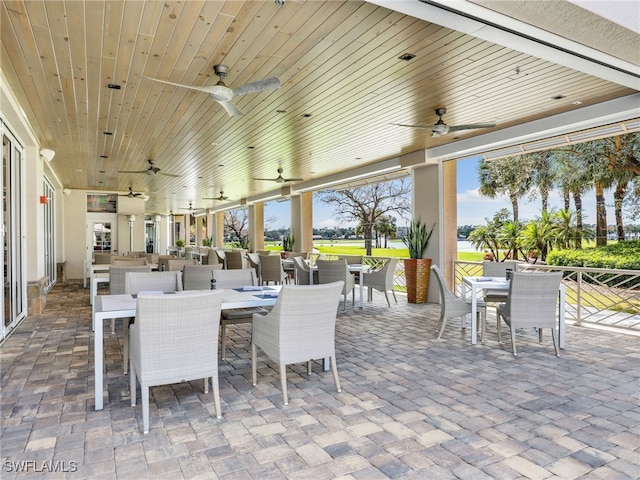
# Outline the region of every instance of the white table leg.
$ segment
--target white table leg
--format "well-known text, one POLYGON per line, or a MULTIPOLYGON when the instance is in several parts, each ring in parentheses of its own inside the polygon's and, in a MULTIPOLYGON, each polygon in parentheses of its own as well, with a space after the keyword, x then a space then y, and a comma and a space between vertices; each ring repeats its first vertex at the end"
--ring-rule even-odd
POLYGON ((103 371, 104 367, 103 362, 103 319, 101 314, 95 315, 94 313, 94 384, 95 410, 103 410, 103 394, 104 388, 103 371))
POLYGON ((475 346, 477 339, 477 297, 477 289, 472 287, 471 292, 472 295, 471 300, 471 344, 475 346))
POLYGON ((559 312, 559 327, 558 336, 559 348, 564 349, 565 347, 565 311, 566 307, 565 300, 566 302, 565 293, 565 287, 562 283, 560 287, 559 312))

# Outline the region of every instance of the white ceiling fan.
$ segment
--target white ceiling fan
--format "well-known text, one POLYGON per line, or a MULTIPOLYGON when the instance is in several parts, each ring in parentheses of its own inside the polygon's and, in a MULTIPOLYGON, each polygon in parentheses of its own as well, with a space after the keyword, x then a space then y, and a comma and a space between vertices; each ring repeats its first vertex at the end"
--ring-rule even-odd
POLYGON ((192 202, 190 200, 189 205, 189 207, 182 207, 179 209, 184 210, 188 210, 190 216, 191 215, 197 215, 201 213, 205 213, 207 209, 203 208, 195 208, 192 206, 192 202))
POLYGON ((161 173, 161 169, 155 166, 153 160, 149 159, 148 161, 149 165, 149 168, 145 170, 135 171, 118 171, 118 173, 146 174, 151 176, 160 175, 172 177, 179 177, 179 175, 165 173, 161 173))
POLYGON ((438 108, 434 111, 439 118, 435 125, 413 125, 394 123, 394 125, 406 127, 431 130, 432 134, 432 137, 437 137, 451 132, 472 129, 476 129, 491 128, 496 126, 496 122, 484 122, 464 125, 450 126, 444 123, 442 117, 447 112, 446 108, 438 108))
POLYGON ((300 178, 285 178, 282 176, 283 170, 281 166, 277 170, 279 175, 275 178, 253 178, 253 180, 270 181, 277 182, 275 183, 280 183, 295 182, 304 181, 304 179, 300 178))
POLYGON ((135 198, 140 197, 144 195, 143 193, 134 193, 132 187, 129 187, 129 194, 119 195, 118 196, 131 198, 135 198))
POLYGON ((240 116, 245 114, 239 108, 232 103, 232 99, 239 96, 263 91, 274 90, 281 86, 280 78, 274 77, 268 78, 254 82, 248 83, 239 87, 231 89, 224 84, 223 79, 227 75, 229 68, 224 65, 214 65, 214 72, 220 79, 215 85, 209 86, 196 86, 184 85, 144 76, 142 77, 154 81, 161 82, 167 84, 197 90, 207 93, 216 101, 221 104, 227 113, 231 116, 240 116))
POLYGON ((229 197, 225 196, 223 190, 220 190, 220 195, 217 197, 204 197, 201 199, 206 200, 211 200, 224 201, 229 199, 229 197))

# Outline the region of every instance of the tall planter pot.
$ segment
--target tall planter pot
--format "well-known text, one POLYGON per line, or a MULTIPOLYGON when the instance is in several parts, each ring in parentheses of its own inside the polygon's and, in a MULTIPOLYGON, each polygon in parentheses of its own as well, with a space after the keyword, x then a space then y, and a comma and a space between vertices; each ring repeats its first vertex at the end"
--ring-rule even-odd
POLYGON ((404 259, 405 275, 408 303, 427 303, 430 278, 430 268, 432 263, 432 259, 404 259))

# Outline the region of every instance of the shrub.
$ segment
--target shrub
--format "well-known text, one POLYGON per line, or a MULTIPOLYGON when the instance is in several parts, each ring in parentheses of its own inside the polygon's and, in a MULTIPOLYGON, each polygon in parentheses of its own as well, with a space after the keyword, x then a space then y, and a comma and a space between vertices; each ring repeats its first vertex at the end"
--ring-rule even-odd
MULTIPOLYGON (((559 266, 567 266, 591 268, 633 270, 640 270, 640 241, 622 241, 602 247, 587 248, 582 250, 563 250, 550 252, 547 258, 547 264, 559 266)), ((624 283, 625 276, 612 274, 598 277, 600 281, 606 284, 617 284, 624 283), (606 281, 607 277, 611 279, 611 283, 606 281)), ((633 286, 637 288, 636 281, 633 286)), ((583 277, 584 281, 590 281, 588 280, 583 277)))

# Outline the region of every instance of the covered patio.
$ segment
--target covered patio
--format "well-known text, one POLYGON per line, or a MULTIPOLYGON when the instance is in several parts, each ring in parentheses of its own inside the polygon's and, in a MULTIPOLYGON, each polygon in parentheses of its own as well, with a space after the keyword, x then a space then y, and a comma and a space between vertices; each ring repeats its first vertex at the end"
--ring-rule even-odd
POLYGON ((69 281, 53 286, 43 315, 27 317, 4 343, 0 355, 2 366, 2 479, 41 475, 43 466, 58 466, 53 478, 110 478, 357 479, 410 478, 418 479, 547 478, 632 479, 640 476, 638 427, 640 423, 638 337, 567 325, 567 348, 556 358, 549 335, 540 346, 533 331, 519 334, 519 357, 512 357, 509 344, 498 345, 494 321, 489 321, 486 344, 470 345, 468 330, 461 330, 459 322, 449 321, 442 340, 435 340, 439 304, 410 305, 402 295, 389 309, 381 293, 374 292, 374 302, 338 314, 336 345, 342 393, 336 393, 331 376, 317 362, 309 378, 304 365, 289 367, 289 406, 282 405, 277 369, 271 363, 260 363, 258 385, 251 386, 249 328, 240 324, 232 333, 226 361, 219 361, 223 418, 216 420, 210 395, 202 394, 200 382, 151 389, 150 434, 142 435, 140 406, 130 407, 128 377, 122 374, 122 332, 105 336, 105 359, 108 393, 103 411, 94 411, 91 317, 88 294, 81 281, 69 281))

